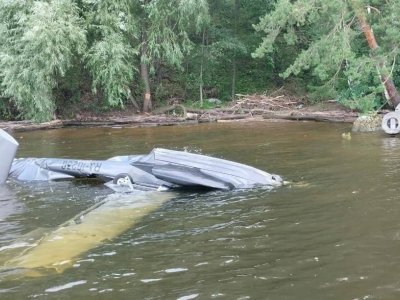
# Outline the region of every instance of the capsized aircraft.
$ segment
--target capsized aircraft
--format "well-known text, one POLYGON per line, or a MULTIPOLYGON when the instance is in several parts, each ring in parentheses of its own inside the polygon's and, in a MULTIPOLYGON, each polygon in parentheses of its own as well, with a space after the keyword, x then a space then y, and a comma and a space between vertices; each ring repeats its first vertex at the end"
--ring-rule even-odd
POLYGON ((14 159, 19 144, 9 135, 0 128, 0 154, 2 158, 0 162, 0 184, 4 183, 8 177, 21 182, 59 180, 77 178, 90 178, 94 177, 103 179, 107 186, 118 192, 129 192, 133 190, 156 190, 160 191, 185 187, 202 187, 214 189, 229 190, 237 188, 249 188, 257 186, 279 186, 284 183, 280 176, 268 173, 250 166, 218 158, 197 154, 158 148, 154 149, 147 155, 116 156, 106 160, 89 160, 54 158, 26 158, 14 159))
POLYGON ((108 187, 118 192, 128 192, 134 190, 156 190, 160 191, 174 189, 192 187, 199 187, 226 190, 238 188, 251 188, 257 186, 280 186, 283 182, 281 177, 246 165, 218 158, 180 151, 156 148, 146 155, 117 156, 106 160, 90 160, 47 158, 27 158, 17 159, 13 161, 9 175, 14 180, 27 182, 32 181, 44 181, 77 178, 98 178, 103 179, 108 187))

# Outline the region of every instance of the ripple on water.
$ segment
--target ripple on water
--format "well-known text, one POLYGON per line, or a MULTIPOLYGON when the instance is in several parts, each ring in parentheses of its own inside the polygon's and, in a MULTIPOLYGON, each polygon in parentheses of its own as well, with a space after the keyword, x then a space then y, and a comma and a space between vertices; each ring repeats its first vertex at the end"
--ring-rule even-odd
POLYGON ((81 281, 70 282, 63 285, 61 285, 49 288, 44 291, 46 292, 53 293, 58 292, 63 290, 72 288, 75 286, 85 284, 88 282, 85 280, 79 280, 81 281))
POLYGON ((176 299, 179 300, 188 300, 197 298, 200 294, 190 294, 192 295, 188 295, 182 296, 176 299))
POLYGON ((166 268, 165 273, 174 273, 185 272, 189 270, 186 268, 169 268, 171 269, 167 269, 166 268))

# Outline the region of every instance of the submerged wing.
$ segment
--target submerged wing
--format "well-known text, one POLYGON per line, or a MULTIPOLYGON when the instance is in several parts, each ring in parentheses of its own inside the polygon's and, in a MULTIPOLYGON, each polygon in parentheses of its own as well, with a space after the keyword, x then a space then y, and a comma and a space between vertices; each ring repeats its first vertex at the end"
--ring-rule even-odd
POLYGON ((20 276, 36 276, 45 275, 54 271, 59 273, 72 266, 77 259, 84 253, 98 246, 103 242, 114 238, 130 228, 144 216, 150 213, 176 195, 172 193, 148 192, 135 192, 134 194, 126 195, 120 195, 114 194, 58 227, 44 235, 27 249, 5 263, 0 269, 0 279, 2 271, 8 276, 22 277, 20 276), (11 274, 7 274, 7 270, 13 270, 18 271, 11 274))

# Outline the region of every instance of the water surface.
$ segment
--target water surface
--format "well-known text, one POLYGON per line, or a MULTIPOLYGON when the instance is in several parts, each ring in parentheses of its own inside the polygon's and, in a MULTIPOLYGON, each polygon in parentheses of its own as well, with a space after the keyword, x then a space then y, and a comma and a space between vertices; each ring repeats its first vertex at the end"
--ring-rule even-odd
MULTIPOLYGON (((187 150, 241 162, 277 174, 294 183, 274 190, 259 189, 224 192, 188 192, 180 194, 145 216, 134 226, 115 238, 83 254, 73 267, 60 274, 50 274, 44 277, 0 281, 0 299, 208 299, 400 299, 400 227, 399 223, 400 203, 398 178, 400 161, 400 139, 387 137, 383 133, 365 134, 352 134, 351 140, 342 139, 342 133, 350 131, 349 125, 279 122, 256 122, 252 123, 228 123, 193 126, 150 128, 111 128, 65 129, 14 134, 21 145, 18 155, 22 157, 52 157, 104 159, 116 155, 148 153, 153 147, 187 150)), ((110 194, 109 190, 97 182, 67 181, 32 185, 28 186, 10 182, 0 191, 0 248, 34 230, 39 234, 52 229, 110 194)), ((0 261, 5 259, 0 250, 0 261)))

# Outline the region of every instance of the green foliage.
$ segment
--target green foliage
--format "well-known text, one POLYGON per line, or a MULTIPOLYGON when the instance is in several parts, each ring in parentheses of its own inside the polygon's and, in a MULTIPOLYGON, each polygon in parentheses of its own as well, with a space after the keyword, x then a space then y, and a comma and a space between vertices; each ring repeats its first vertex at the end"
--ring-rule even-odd
POLYGON ((142 64, 149 68, 151 92, 157 106, 171 98, 196 103, 200 100, 200 87, 203 87, 203 98, 217 98, 224 101, 231 100, 234 93, 240 94, 262 92, 293 82, 300 86, 297 90, 308 88, 309 98, 316 100, 338 98, 343 104, 361 111, 374 110, 382 104, 382 89, 376 73, 376 65, 384 60, 388 63, 385 72, 392 75, 396 83, 400 83, 400 60, 396 59, 399 52, 398 44, 400 28, 400 0, 381 1, 377 0, 330 1, 320 0, 81 0, 13 0, 0 0, 0 97, 13 104, 11 111, 6 104, 0 107, 3 115, 20 114, 24 118, 47 120, 60 111, 70 110, 74 113, 87 108, 123 107, 130 100, 142 97, 144 85, 138 73, 142 64), (352 3, 358 3, 361 10, 369 5, 373 7, 367 17, 378 39, 380 49, 371 55, 364 37, 361 33, 352 3))
POLYGON ((98 95, 99 88, 104 98, 106 106, 123 106, 125 100, 131 96, 131 91, 130 87, 133 81, 135 73, 137 70, 135 64, 137 60, 138 50, 138 46, 133 42, 137 37, 137 19, 132 13, 133 7, 133 3, 127 0, 109 1, 101 1, 85 0, 83 8, 85 18, 88 25, 88 33, 89 49, 85 56, 86 65, 92 77, 92 89, 93 93, 98 95))
POLYGON ((85 32, 80 26, 81 22, 78 9, 70 0, 38 1, 23 3, 19 1, 12 2, 2 0, 0 4, 0 19, 4 20, 0 27, 1 42, 0 47, 0 75, 3 91, 3 96, 13 99, 25 118, 32 118, 39 121, 49 120, 52 116, 55 107, 52 95, 52 89, 56 86, 55 76, 63 76, 70 65, 74 55, 83 53, 86 45, 85 32))
POLYGON ((194 31, 199 32, 203 26, 209 22, 208 5, 207 0, 160 0, 158 1, 150 1, 142 5, 143 12, 140 17, 141 28, 142 34, 145 39, 146 46, 143 53, 142 59, 148 63, 152 63, 156 61, 162 61, 176 67, 180 68, 184 58, 185 54, 189 53, 192 48, 192 44, 189 38, 188 33, 192 26, 194 31))
POLYGON ((106 106, 123 106, 126 99, 131 97, 132 87, 141 88, 141 83, 134 83, 141 60, 149 64, 154 76, 158 65, 167 64, 180 69, 182 61, 192 48, 192 44, 189 38, 189 32, 198 32, 209 20, 207 0, 176 0, 172 1, 162 0, 156 1, 130 0, 82 0, 14 1, 0 0, 0 17, 3 21, 0 25, 0 73, 1 95, 14 101, 24 118, 33 118, 39 121, 51 119, 57 103, 64 103, 69 100, 78 105, 79 90, 86 88, 88 78, 94 94, 105 100, 106 106), (80 84, 70 84, 65 81, 72 78, 75 83, 78 76, 85 81, 80 84), (87 69, 92 78, 85 77, 86 72, 82 72, 80 65, 87 69), (78 70, 74 77, 69 74, 69 70, 78 70), (61 97, 62 101, 54 98, 61 97))
POLYGON ((87 54, 88 66, 90 69, 93 79, 93 90, 95 94, 97 91, 96 87, 100 86, 105 94, 106 100, 109 105, 114 106, 123 105, 122 99, 127 99, 130 95, 130 85, 133 79, 135 70, 132 64, 137 53, 132 47, 127 46, 122 35, 117 33, 110 33, 101 40, 94 43, 87 54))
POLYGON ((186 83, 187 92, 186 97, 194 101, 199 100, 199 89, 200 81, 203 82, 205 98, 209 97, 209 90, 213 91, 212 96, 224 101, 231 100, 233 87, 236 93, 248 93, 261 92, 274 84, 273 75, 275 71, 271 66, 271 59, 253 60, 250 54, 258 43, 258 34, 254 32, 252 25, 260 16, 268 11, 274 1, 268 0, 243 0, 239 1, 229 0, 209 1, 211 20, 205 28, 205 42, 202 46, 202 34, 193 35, 191 39, 195 45, 190 56, 186 58, 187 66, 186 73, 182 80, 186 83), (200 79, 201 66, 203 70, 203 75, 200 79))
POLYGON ((367 93, 369 86, 362 85, 358 85, 351 88, 342 92, 338 99, 338 102, 347 107, 353 110, 357 110, 364 114, 372 112, 377 110, 381 105, 381 100, 377 93, 373 92, 367 93))
POLYGON ((292 75, 304 77, 307 73, 312 75, 311 85, 319 86, 328 91, 327 95, 341 94, 340 101, 355 109, 363 111, 376 109, 380 104, 381 90, 376 67, 379 61, 389 61, 399 52, 394 41, 398 40, 399 21, 399 0, 382 2, 377 0, 373 13, 370 17, 378 37, 382 36, 380 50, 374 54, 375 61, 368 54, 368 45, 360 31, 355 8, 363 10, 372 1, 346 1, 300 0, 294 1, 280 0, 276 3, 274 12, 265 15, 255 27, 256 30, 265 34, 260 45, 253 53, 253 57, 261 57, 274 51, 278 40, 283 39, 289 45, 297 44, 299 50, 293 57, 291 63, 281 75, 284 79, 292 75), (386 12, 378 15, 377 10, 386 12))

